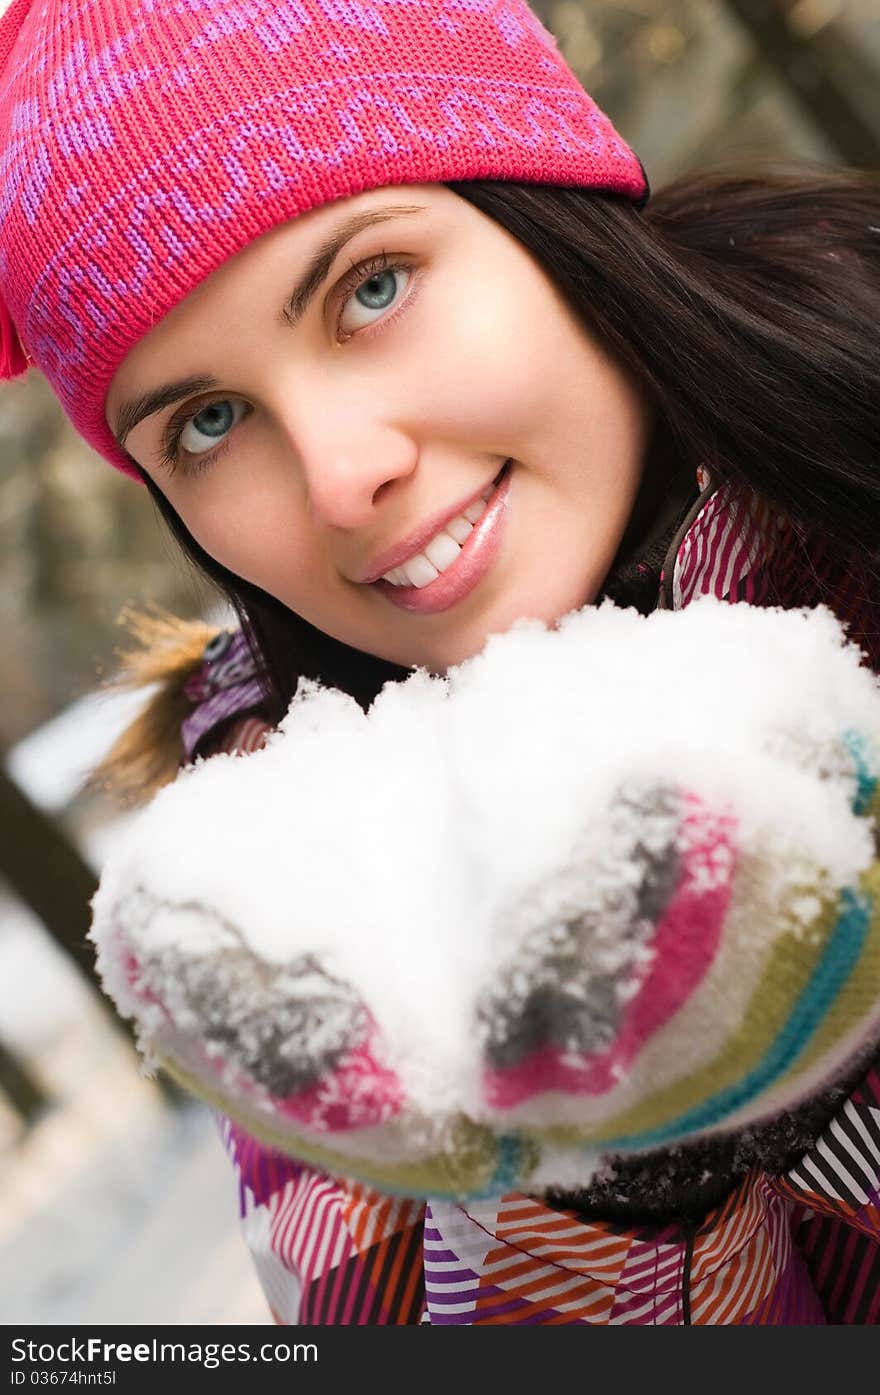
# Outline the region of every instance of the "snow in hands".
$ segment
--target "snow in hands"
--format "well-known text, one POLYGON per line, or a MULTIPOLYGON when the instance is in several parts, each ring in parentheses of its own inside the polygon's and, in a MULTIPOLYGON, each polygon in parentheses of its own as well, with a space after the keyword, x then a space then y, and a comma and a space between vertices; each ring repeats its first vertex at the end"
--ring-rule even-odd
MULTIPOLYGON (((555 629, 524 620, 442 679, 420 672, 383 690, 367 715, 346 695, 306 682, 263 751, 197 762, 142 811, 105 869, 92 907, 100 973, 120 1012, 135 1019, 145 1051, 271 1142, 393 1187, 476 1195, 491 1182, 501 1139, 528 1139, 531 1176, 562 1185, 589 1170, 585 1148, 677 1126, 671 1097, 690 1099, 699 1071, 724 1056, 777 960, 811 983, 850 902, 855 925, 876 856, 868 805, 880 771, 880 690, 832 612, 761 609, 703 598, 682 611, 640 615, 607 602, 567 616, 555 629), (574 1143, 547 1142, 542 1131, 559 1125, 573 1132, 574 1143)), ((762 1096, 739 1095, 721 1122, 780 1107, 808 1086, 787 1066, 764 1079, 762 1096)), ((871 1001, 848 1001, 842 1037, 811 1069, 832 1071, 870 1025, 871 1001)))

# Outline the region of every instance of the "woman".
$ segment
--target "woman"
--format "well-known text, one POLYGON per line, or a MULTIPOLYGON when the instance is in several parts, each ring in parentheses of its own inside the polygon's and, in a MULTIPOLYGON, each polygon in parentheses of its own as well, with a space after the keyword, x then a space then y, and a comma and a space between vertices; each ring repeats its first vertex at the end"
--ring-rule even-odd
MULTIPOLYGON (((381 686, 419 665, 441 674, 523 615, 550 622, 605 595, 643 610, 680 608, 705 591, 758 604, 831 604, 878 666, 876 413, 879 189, 876 175, 824 170, 694 175, 649 198, 644 169, 568 71, 549 36, 516 0, 362 6, 198 3, 165 10, 106 0, 15 2, 0 28, 0 126, 7 135, 0 228, 3 366, 7 377, 36 362, 79 431, 115 466, 145 483, 182 547, 233 600, 243 628, 231 641, 194 628, 133 666, 140 678, 163 674, 166 688, 110 760, 155 788, 180 760, 179 716, 185 757, 253 744, 282 717, 302 675, 339 685, 367 706, 381 686)), ((754 1323, 877 1321, 877 1078, 862 1054, 846 1078, 758 1129, 610 1162, 606 1176, 581 1193, 532 1199, 513 1192, 486 1209, 390 1200, 331 1180, 223 1126, 241 1172, 243 1210, 270 1304, 280 1321, 754 1323)))

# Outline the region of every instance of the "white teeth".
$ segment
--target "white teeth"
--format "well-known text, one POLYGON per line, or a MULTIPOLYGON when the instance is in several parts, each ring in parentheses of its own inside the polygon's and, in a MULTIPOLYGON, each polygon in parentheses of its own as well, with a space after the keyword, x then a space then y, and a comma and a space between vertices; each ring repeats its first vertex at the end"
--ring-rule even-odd
POLYGON ((425 547, 424 554, 432 564, 440 572, 450 565, 461 552, 461 546, 446 532, 441 532, 425 547))
POLYGON ((418 588, 422 588, 427 585, 439 575, 438 571, 423 553, 418 555, 404 563, 402 569, 405 573, 409 583, 418 588))
POLYGON ((463 544, 473 530, 473 524, 467 519, 463 515, 459 515, 446 525, 446 531, 458 544, 463 544))
POLYGON ((486 504, 494 489, 494 484, 489 484, 481 497, 454 518, 432 539, 424 550, 398 567, 384 574, 382 579, 398 586, 412 585, 420 589, 428 584, 455 562, 474 525, 485 512, 486 504))

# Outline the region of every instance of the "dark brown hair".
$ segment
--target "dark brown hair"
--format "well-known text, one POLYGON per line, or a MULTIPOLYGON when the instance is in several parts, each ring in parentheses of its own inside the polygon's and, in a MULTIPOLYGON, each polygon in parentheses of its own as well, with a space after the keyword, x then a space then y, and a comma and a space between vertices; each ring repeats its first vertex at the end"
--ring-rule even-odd
MULTIPOLYGON (((528 248, 588 328, 631 373, 657 408, 642 496, 655 501, 704 461, 717 481, 731 480, 756 489, 793 520, 822 527, 835 545, 862 558, 865 575, 877 579, 880 466, 878 459, 880 384, 880 174, 795 161, 724 165, 678 178, 651 196, 641 211, 626 198, 578 188, 507 183, 453 183, 449 188, 511 232, 528 248)), ((182 550, 231 602, 265 671, 270 722, 281 718, 302 675, 342 688, 366 707, 385 682, 408 671, 332 640, 270 596, 217 563, 194 541, 156 485, 143 475, 157 506, 182 550)), ((602 593, 650 610, 658 583, 654 568, 626 569, 651 513, 640 508, 627 531, 602 593)))

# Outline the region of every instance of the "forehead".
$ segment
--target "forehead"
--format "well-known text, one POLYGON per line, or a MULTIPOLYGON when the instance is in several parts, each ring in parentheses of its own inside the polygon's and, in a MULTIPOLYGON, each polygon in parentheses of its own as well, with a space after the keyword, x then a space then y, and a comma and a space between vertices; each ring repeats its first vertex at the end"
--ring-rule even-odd
POLYGON ((191 331, 195 332, 222 306, 234 310, 260 299, 262 288, 274 295, 288 280, 291 288, 315 253, 328 243, 335 229, 353 219, 384 215, 383 220, 395 217, 394 209, 422 207, 421 223, 441 217, 446 220, 476 212, 443 185, 390 185, 326 203, 264 233, 219 266, 183 298, 129 351, 113 378, 106 400, 107 417, 111 422, 121 399, 142 388, 145 374, 154 373, 156 364, 168 358, 173 347, 191 331))

